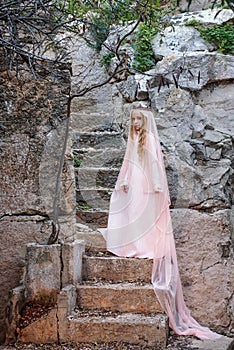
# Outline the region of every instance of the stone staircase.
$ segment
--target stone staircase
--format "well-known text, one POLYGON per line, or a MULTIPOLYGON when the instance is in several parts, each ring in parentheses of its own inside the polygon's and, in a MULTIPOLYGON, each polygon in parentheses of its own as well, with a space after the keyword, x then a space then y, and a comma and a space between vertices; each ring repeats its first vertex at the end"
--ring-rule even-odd
POLYGON ((115 184, 124 153, 125 144, 121 132, 109 131, 105 131, 99 132, 80 133, 75 135, 74 150, 73 148, 75 170, 76 182, 77 219, 77 220, 86 224, 92 224, 96 223, 97 226, 101 227, 106 225, 107 214, 109 207, 109 200, 115 184))
POLYGON ((150 282, 152 265, 152 260, 122 258, 111 255, 106 252, 105 243, 100 233, 94 229, 98 227, 105 227, 107 223, 110 196, 115 185, 124 154, 126 145, 121 131, 117 123, 111 122, 110 111, 104 114, 99 104, 87 106, 88 100, 78 101, 73 107, 72 119, 73 137, 73 150, 76 184, 77 216, 77 232, 75 238, 85 242, 85 252, 82 263, 82 281, 76 286, 77 298, 77 305, 69 320, 72 337, 68 334, 63 341, 87 342, 91 343, 102 342, 123 342, 134 344, 153 346, 164 348, 166 344, 168 332, 167 317, 163 313, 150 282))
MULTIPOLYGON (((204 341, 183 337, 170 338, 167 345, 168 329, 167 317, 162 312, 150 283, 152 261, 148 259, 121 258, 108 254, 102 246, 102 254, 97 247, 97 243, 100 244, 102 239, 97 233, 93 233, 92 238, 88 237, 86 251, 84 241, 79 240, 62 245, 30 245, 30 251, 27 269, 27 284, 16 287, 12 290, 8 305, 7 330, 6 344, 16 342, 39 344, 44 348, 42 344, 52 343, 54 348, 55 343, 74 349, 133 349, 164 350, 168 348, 178 349, 217 350, 232 350, 234 345, 233 339, 226 337, 222 337, 217 341, 204 341), (30 293, 34 295, 55 296, 54 291, 58 281, 61 287, 57 286, 56 304, 48 305, 39 302, 28 304, 25 298, 30 293), (57 258, 62 257, 61 265, 59 266, 57 258), (45 269, 41 268, 42 260, 45 269), (48 289, 44 290, 45 285, 48 289)), ((31 344, 28 347, 37 348, 31 344)), ((84 233, 80 232, 84 237, 84 233)))
POLYGON ((126 143, 123 137, 123 133, 114 116, 114 106, 111 105, 111 87, 105 87, 104 91, 97 91, 95 95, 74 99, 72 105, 71 114, 72 144, 76 182, 77 221, 81 223, 102 227, 106 225, 109 206, 109 200, 115 184, 125 151, 126 143))
POLYGON ((72 314, 72 319, 75 326, 75 336, 72 340, 78 342, 87 342, 91 343, 102 342, 123 342, 145 346, 157 346, 158 348, 165 347, 168 333, 167 317, 163 314, 152 287, 150 283, 152 261, 146 260, 122 258, 109 255, 90 255, 85 254, 83 258, 83 275, 82 283, 77 285, 77 306, 75 310, 72 314))
MULTIPOLYGON (((120 343, 134 344, 140 347, 153 347, 158 350, 165 349, 168 335, 168 327, 167 316, 163 313, 153 290, 150 280, 152 265, 152 260, 146 259, 123 258, 110 255, 103 246, 99 250, 102 241, 101 234, 96 233, 89 237, 85 246, 84 240, 76 240, 72 243, 67 243, 62 246, 58 245, 32 247, 29 262, 33 263, 27 267, 27 283, 14 289, 9 304, 11 308, 11 314, 8 321, 7 342, 15 341, 16 329, 18 334, 17 340, 24 343, 75 343, 79 344, 120 343), (42 294, 55 296, 55 288, 60 279, 61 288, 57 288, 56 304, 43 304, 42 294), (40 294, 40 301, 28 303, 24 296, 30 296, 30 292, 32 298, 40 294), (58 256, 62 257, 61 271, 58 268, 58 256), (40 259, 43 259, 43 263, 46 268, 42 272, 40 259), (49 287, 47 291, 43 289, 44 284, 49 287), (55 263, 51 264, 52 259, 55 263)), ((85 235, 90 236, 89 234, 80 232, 83 239, 85 235)))
POLYGON ((99 90, 89 96, 73 100, 71 112, 72 144, 76 184, 77 218, 77 227, 75 239, 85 242, 85 252, 82 262, 82 275, 81 282, 76 285, 76 306, 69 317, 69 331, 59 335, 64 341, 85 342, 112 342, 119 341, 134 344, 165 347, 168 332, 167 317, 163 314, 150 282, 152 265, 152 261, 145 259, 130 259, 116 257, 107 253, 102 235, 95 229, 99 227, 105 227, 107 223, 110 196, 115 185, 124 154, 126 145, 123 134, 114 116, 115 103, 111 104, 112 98, 111 86, 106 86, 103 91, 99 90))
POLYGON ((77 227, 76 240, 80 242, 85 242, 85 250, 82 260, 82 279, 76 286, 76 306, 69 317, 70 326, 73 330, 72 335, 68 333, 62 339, 66 342, 70 341, 79 342, 99 343, 104 342, 124 342, 141 346, 156 346, 156 349, 164 349, 166 345, 168 334, 168 324, 167 317, 163 312, 154 292, 151 282, 152 259, 123 258, 115 256, 106 251, 105 242, 100 232, 91 229, 78 223, 77 227))

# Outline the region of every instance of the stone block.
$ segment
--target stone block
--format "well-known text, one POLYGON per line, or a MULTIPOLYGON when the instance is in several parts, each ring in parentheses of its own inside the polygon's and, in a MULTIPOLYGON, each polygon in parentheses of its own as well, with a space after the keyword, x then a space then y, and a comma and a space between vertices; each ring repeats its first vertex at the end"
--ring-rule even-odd
POLYGON ((25 301, 25 291, 24 286, 20 286, 11 290, 9 294, 9 299, 7 304, 6 313, 6 333, 5 344, 12 343, 16 341, 17 339, 16 333, 16 329, 17 329, 20 317, 20 312, 24 305, 25 301))
POLYGON ((151 274, 153 261, 149 259, 126 258, 111 256, 107 257, 89 256, 84 256, 83 267, 83 280, 104 280, 118 282, 124 281, 133 282, 141 281, 143 282, 150 283, 151 279, 151 274))
POLYGON ((62 286, 65 287, 66 285, 71 284, 75 285, 81 280, 82 270, 82 260, 83 254, 85 250, 85 242, 80 240, 75 240, 74 242, 68 243, 63 244, 62 249, 62 260, 63 264, 62 275, 62 286))
POLYGON ((108 149, 88 149, 84 150, 74 149, 73 152, 74 155, 80 163, 80 166, 84 167, 103 168, 120 168, 120 167, 122 163, 125 151, 125 149, 116 149, 112 147, 108 149))
POLYGON ((67 285, 67 286, 63 288, 60 292, 58 296, 57 309, 58 307, 58 315, 60 326, 61 328, 64 321, 66 324, 66 318, 74 309, 76 305, 77 294, 76 293, 76 287, 73 285, 67 285))
POLYGON ((123 283, 105 283, 85 284, 77 286, 77 305, 82 309, 110 311, 139 313, 146 314, 163 312, 151 284, 142 284, 122 282, 123 283))
MULTIPOLYGON (((171 18, 171 22, 174 24, 178 24, 180 25, 184 24, 189 21, 194 20, 202 24, 208 25, 209 24, 221 24, 229 21, 234 18, 233 10, 229 9, 222 9, 220 12, 220 8, 216 8, 212 9, 211 8, 204 10, 205 7, 209 7, 210 6, 210 2, 207 3, 206 0, 199 0, 190 5, 190 11, 192 12, 187 12, 187 7, 184 12, 186 13, 178 14, 176 15, 171 18)), ((188 5, 188 3, 186 3, 186 8, 188 5)), ((183 0, 182 3, 186 2, 183 0)))
POLYGON ((25 265, 26 243, 33 240, 41 242, 46 242, 51 232, 51 222, 47 220, 43 217, 38 215, 7 215, 1 219, 0 226, 0 238, 1 242, 0 251, 0 294, 0 342, 4 340, 5 336, 5 312, 9 296, 9 291, 22 283, 24 273, 25 265))
POLYGON ((85 228, 85 225, 79 224, 78 223, 75 235, 75 239, 79 240, 83 240, 85 243, 85 247, 86 251, 94 252, 105 251, 106 251, 106 243, 101 233, 97 231, 92 231, 91 229, 86 231, 85 230, 83 231, 78 225, 84 226, 85 228))
POLYGON ((26 262, 25 290, 25 294, 27 302, 34 302, 45 305, 50 304, 55 304, 57 300, 57 295, 60 290, 60 285, 61 263, 60 257, 61 251, 61 245, 57 244, 49 245, 43 245, 31 243, 27 245, 26 262))
POLYGON ((111 189, 107 188, 92 188, 88 189, 76 190, 76 197, 78 205, 78 207, 83 208, 91 209, 101 211, 105 211, 109 209, 110 202, 110 198, 112 191, 111 189))
POLYGON ((194 339, 191 344, 191 349, 198 350, 233 350, 234 348, 234 339, 224 336, 223 336, 216 340, 202 340, 194 339))
POLYGON ((234 269, 231 239, 231 228, 229 218, 229 210, 224 210, 213 214, 205 213, 201 213, 195 210, 187 209, 174 209, 171 214, 176 244, 179 266, 185 299, 187 304, 190 309, 193 316, 200 322, 205 325, 209 326, 217 331, 222 332, 229 328, 233 317, 232 309, 231 305, 234 286, 234 269))
POLYGON ((168 330, 167 323, 167 316, 160 314, 153 316, 148 316, 137 314, 129 313, 112 316, 99 315, 95 316, 91 315, 79 316, 79 312, 69 317, 68 322, 68 330, 64 337, 59 339, 62 342, 73 342, 77 343, 86 342, 92 343, 101 342, 123 342, 145 346, 165 347, 166 343, 168 330))
POLYGON ((99 113, 96 111, 90 113, 86 113, 82 112, 78 113, 74 108, 74 110, 71 114, 71 127, 73 131, 84 132, 90 131, 94 131, 98 129, 111 129, 113 121, 114 120, 111 120, 110 114, 105 112, 101 112, 99 113), (95 125, 93 122, 95 119, 95 125))
POLYGON ((103 211, 81 210, 77 210, 76 213, 77 222, 85 224, 90 224, 96 227, 107 227, 108 217, 108 213, 107 211, 103 211))
POLYGON ((112 147, 115 148, 125 148, 125 142, 120 132, 107 132, 85 133, 80 133, 74 132, 73 135, 73 148, 78 149, 83 149, 94 148, 98 150, 112 147))
POLYGON ((68 285, 62 289, 58 296, 57 313, 57 317, 59 325, 58 328, 59 335, 59 339, 63 339, 66 335, 68 331, 68 317, 73 311, 76 305, 76 297, 77 299, 76 289, 74 285, 68 285))
POLYGON ((178 55, 182 55, 186 52, 200 51, 204 51, 213 49, 213 46, 203 39, 199 31, 191 26, 184 26, 176 25, 174 26, 169 26, 164 30, 163 34, 159 33, 156 36, 153 41, 153 50, 157 58, 162 59, 162 57, 167 56, 178 55))
POLYGON ((26 327, 21 329, 20 333, 18 336, 18 341, 24 343, 44 344, 51 343, 57 343, 58 341, 58 335, 57 328, 58 330, 57 319, 57 308, 55 308, 50 311, 47 315, 30 324, 26 327))
POLYGON ((118 172, 119 174, 119 169, 101 168, 88 168, 80 167, 75 170, 76 176, 76 185, 80 190, 84 189, 95 188, 99 189, 100 188, 107 188, 113 189, 117 180, 118 172))

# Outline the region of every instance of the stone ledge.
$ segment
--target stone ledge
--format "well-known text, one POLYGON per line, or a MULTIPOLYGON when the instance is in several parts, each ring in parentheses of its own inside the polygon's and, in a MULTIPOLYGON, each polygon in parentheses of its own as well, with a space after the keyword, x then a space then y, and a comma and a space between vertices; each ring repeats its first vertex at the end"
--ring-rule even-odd
POLYGON ((151 279, 151 275, 153 260, 149 259, 125 258, 112 256, 108 257, 83 256, 83 270, 82 275, 84 280, 103 280, 119 282, 124 281, 134 282, 139 281, 150 283, 151 279))
POLYGON ((116 342, 114 341, 153 346, 166 346, 166 343, 168 331, 167 318, 165 315, 159 314, 155 316, 142 316, 144 315, 130 313, 126 314, 121 314, 114 317, 106 316, 91 316, 79 317, 79 313, 68 318, 68 326, 67 331, 60 340, 62 342, 68 342, 72 341, 77 343, 86 342, 92 343, 99 342, 107 342, 105 341, 116 342))
POLYGON ((217 340, 199 340, 197 339, 192 341, 191 348, 191 349, 198 350, 234 350, 234 339, 224 336, 220 336, 222 337, 217 340))
POLYGON ((81 240, 85 242, 85 247, 86 251, 98 252, 102 251, 106 251, 106 244, 104 239, 101 233, 97 231, 93 231, 89 230, 91 231, 79 231, 75 233, 75 239, 77 240, 81 240))
POLYGON ((105 284, 98 283, 94 284, 77 285, 77 304, 81 309, 98 310, 109 310, 121 312, 130 312, 148 314, 163 312, 155 294, 151 284, 141 285, 133 283, 105 284))

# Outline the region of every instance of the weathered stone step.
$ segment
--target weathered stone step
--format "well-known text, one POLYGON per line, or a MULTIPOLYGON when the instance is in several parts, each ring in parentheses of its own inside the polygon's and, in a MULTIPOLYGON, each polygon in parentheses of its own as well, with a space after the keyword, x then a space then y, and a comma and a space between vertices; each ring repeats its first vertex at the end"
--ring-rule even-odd
POLYGON ((81 223, 87 225, 87 224, 95 228, 96 227, 107 227, 108 217, 108 210, 104 211, 94 210, 96 211, 90 210, 83 210, 80 208, 76 210, 76 218, 78 223, 81 223))
POLYGON ((117 123, 113 123, 111 119, 112 119, 108 110, 108 113, 101 111, 94 110, 93 112, 89 113, 84 113, 84 111, 79 111, 75 110, 71 112, 71 126, 72 130, 82 131, 84 132, 96 130, 103 130, 101 129, 112 131, 119 131, 120 129, 119 125, 117 123))
POLYGON ((148 314, 163 312, 155 294, 153 289, 152 284, 142 284, 121 282, 123 283, 106 283, 84 284, 77 285, 77 304, 81 309, 96 310, 108 310, 122 312, 128 312, 148 314))
POLYGON ((115 185, 118 176, 119 170, 120 169, 114 168, 110 168, 104 167, 100 168, 90 167, 89 168, 85 167, 80 167, 75 169, 76 187, 78 187, 80 190, 86 188, 108 188, 113 189, 115 185))
POLYGON ((123 158, 125 151, 125 149, 114 148, 112 144, 112 147, 108 148, 98 149, 91 148, 81 149, 73 149, 74 161, 74 165, 78 167, 80 166, 85 167, 95 167, 120 168, 123 158))
POLYGON ((143 282, 150 283, 151 279, 151 273, 153 261, 150 259, 126 258, 114 256, 103 257, 97 256, 89 256, 85 255, 83 257, 82 276, 83 280, 102 280, 118 282, 124 281, 133 282, 141 281, 143 282))
POLYGON ((78 223, 77 222, 74 237, 75 241, 76 239, 84 241, 86 247, 86 251, 91 252, 105 252, 106 250, 106 243, 101 233, 97 231, 95 231, 91 229, 85 225, 78 223))
POLYGON ((60 342, 69 342, 71 341, 76 343, 87 342, 91 343, 100 342, 124 342, 134 344, 146 345, 158 347, 165 347, 168 333, 167 317, 163 314, 159 314, 152 316, 130 313, 125 313, 111 316, 107 316, 100 314, 97 316, 86 314, 82 317, 79 312, 69 316, 68 321, 69 325, 68 327, 69 331, 63 334, 60 333, 60 342))
POLYGON ((109 209, 110 201, 110 197, 113 190, 108 188, 88 188, 90 189, 85 188, 87 189, 76 190, 76 201, 78 205, 78 206, 100 211, 105 211, 109 209))
POLYGON ((126 144, 121 133, 115 132, 94 132, 86 133, 74 132, 73 135, 73 146, 71 146, 75 149, 84 149, 92 147, 96 149, 104 149, 112 147, 121 149, 126 147, 126 144))

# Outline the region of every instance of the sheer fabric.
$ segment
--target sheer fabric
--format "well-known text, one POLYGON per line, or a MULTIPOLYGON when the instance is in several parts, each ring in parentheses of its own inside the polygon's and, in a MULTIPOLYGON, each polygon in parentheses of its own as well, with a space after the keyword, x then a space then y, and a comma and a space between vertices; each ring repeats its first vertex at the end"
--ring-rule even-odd
POLYGON ((138 150, 138 134, 134 135, 133 140, 129 134, 125 155, 115 188, 111 197, 107 230, 102 230, 109 251, 118 256, 127 257, 149 258, 153 259, 152 282, 154 290, 163 309, 169 317, 169 326, 179 335, 194 335, 201 339, 216 339, 221 336, 198 324, 195 319, 191 317, 190 313, 184 301, 178 267, 169 207, 170 203, 167 181, 161 149, 153 114, 150 110, 140 109, 146 119, 146 127, 147 131, 143 157, 139 160, 138 150), (128 192, 123 191, 123 185, 128 185, 128 192))

